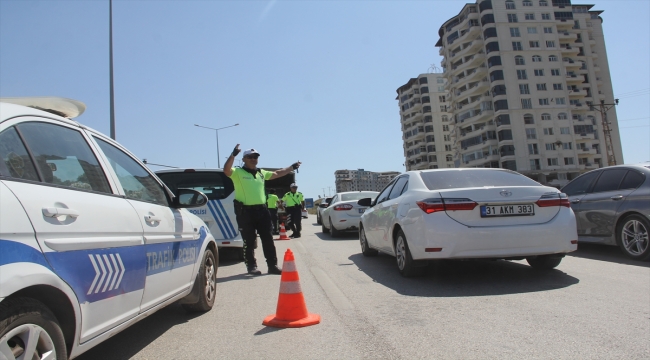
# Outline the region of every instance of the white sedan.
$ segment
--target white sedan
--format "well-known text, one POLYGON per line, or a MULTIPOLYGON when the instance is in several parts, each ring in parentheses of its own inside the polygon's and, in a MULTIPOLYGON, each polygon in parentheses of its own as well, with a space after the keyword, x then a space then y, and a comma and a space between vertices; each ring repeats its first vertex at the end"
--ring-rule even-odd
POLYGON ((378 192, 374 191, 356 191, 354 192, 343 192, 335 194, 332 199, 327 208, 323 209, 321 214, 322 228, 323 233, 331 233, 332 237, 336 237, 345 231, 359 231, 359 219, 368 206, 362 206, 357 203, 359 199, 368 198, 373 199, 377 196, 378 192))
POLYGON ((411 171, 396 177, 374 200, 364 199, 358 201, 360 206, 370 206, 361 217, 360 238, 362 253, 366 256, 376 255, 379 251, 396 257, 398 268, 403 277, 420 275, 428 260, 439 259, 466 259, 473 258, 525 260, 534 268, 551 269, 557 266, 566 253, 577 250, 577 233, 576 220, 566 195, 551 187, 544 186, 518 173, 502 169, 475 169, 450 169, 411 171))

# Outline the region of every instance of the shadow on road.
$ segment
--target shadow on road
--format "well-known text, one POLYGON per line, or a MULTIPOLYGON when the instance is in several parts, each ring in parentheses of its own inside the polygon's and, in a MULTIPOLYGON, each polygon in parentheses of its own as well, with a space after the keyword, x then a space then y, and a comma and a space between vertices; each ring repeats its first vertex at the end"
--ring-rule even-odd
POLYGON ((137 354, 143 349, 174 326, 184 323, 203 314, 199 313, 188 313, 179 304, 173 304, 160 310, 93 348, 76 359, 81 360, 102 360, 127 359, 131 358, 137 354))
POLYGON ((621 264, 645 267, 650 267, 650 262, 646 261, 640 261, 631 259, 626 256, 619 247, 607 245, 586 243, 579 243, 578 250, 569 254, 569 256, 594 260, 611 262, 621 264))
POLYGON ((444 260, 431 263, 426 269, 426 275, 414 278, 404 278, 399 274, 394 257, 381 254, 376 257, 367 258, 361 254, 356 254, 348 257, 358 268, 372 278, 374 282, 381 284, 403 295, 429 297, 453 297, 488 296, 545 291, 564 288, 579 283, 579 279, 573 277, 559 270, 543 271, 535 270, 529 266, 509 261, 490 261, 486 260, 460 261, 444 260))
POLYGON ((354 240, 358 240, 359 238, 358 232, 343 232, 343 234, 338 237, 333 237, 330 232, 330 234, 323 233, 319 231, 314 233, 315 236, 322 240, 329 241, 337 241, 354 240))
POLYGON ((261 329, 254 334, 255 336, 264 335, 270 333, 279 331, 284 330, 284 328, 266 327, 265 325, 265 327, 261 329))

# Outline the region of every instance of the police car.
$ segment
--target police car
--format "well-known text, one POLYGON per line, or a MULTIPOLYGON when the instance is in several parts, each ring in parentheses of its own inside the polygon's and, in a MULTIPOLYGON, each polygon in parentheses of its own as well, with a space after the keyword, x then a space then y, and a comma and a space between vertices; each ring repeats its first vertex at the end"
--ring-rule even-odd
POLYGON ((203 193, 209 198, 205 205, 188 210, 204 221, 214 237, 218 247, 236 251, 237 258, 243 261, 243 240, 239 232, 235 214, 233 201, 235 196, 232 180, 225 175, 222 169, 174 169, 157 171, 156 175, 175 193, 180 189, 192 189, 203 193))
POLYGON ((204 222, 186 209, 203 206, 208 201, 205 195, 193 189, 181 189, 176 196, 130 152, 108 137, 73 120, 85 110, 85 105, 77 101, 59 98, 0 98, 0 289, 0 359, 62 359, 75 357, 170 303, 178 301, 189 311, 208 311, 213 306, 215 299, 218 250, 214 239, 204 222))

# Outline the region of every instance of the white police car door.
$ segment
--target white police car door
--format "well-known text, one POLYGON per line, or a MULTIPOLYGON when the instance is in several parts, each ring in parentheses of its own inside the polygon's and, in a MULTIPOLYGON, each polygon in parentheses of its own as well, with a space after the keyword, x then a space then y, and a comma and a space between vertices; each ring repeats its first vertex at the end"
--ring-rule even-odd
POLYGON ((146 252, 146 279, 145 290, 141 306, 141 311, 145 311, 173 296, 188 289, 200 249, 197 245, 198 231, 195 231, 185 210, 171 208, 163 186, 142 166, 129 155, 117 147, 102 139, 94 137, 113 169, 123 189, 124 195, 136 211, 144 229, 144 237, 146 252))
POLYGON ((75 292, 82 312, 80 342, 85 341, 137 315, 144 290, 146 257, 144 250, 141 225, 137 218, 137 214, 127 201, 113 191, 110 181, 88 143, 84 133, 72 123, 67 126, 61 121, 25 117, 3 122, 0 137, 0 152, 3 158, 9 160, 9 173, 3 182, 16 196, 28 215, 40 246, 52 271, 62 278, 75 292))

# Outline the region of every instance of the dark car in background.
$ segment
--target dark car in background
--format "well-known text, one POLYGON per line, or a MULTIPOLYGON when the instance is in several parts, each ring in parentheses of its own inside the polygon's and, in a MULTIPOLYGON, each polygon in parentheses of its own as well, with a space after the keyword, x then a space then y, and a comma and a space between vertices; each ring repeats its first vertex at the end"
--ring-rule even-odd
POLYGON ((582 175, 572 181, 561 189, 568 196, 577 220, 578 234, 580 242, 600 243, 610 245, 618 245, 626 255, 633 259, 644 260, 650 258, 650 162, 639 165, 622 165, 593 170, 582 175))
POLYGON ((322 220, 321 215, 323 210, 328 207, 332 199, 332 197, 326 197, 328 198, 324 198, 319 204, 317 210, 317 224, 320 225, 322 224, 322 220))

